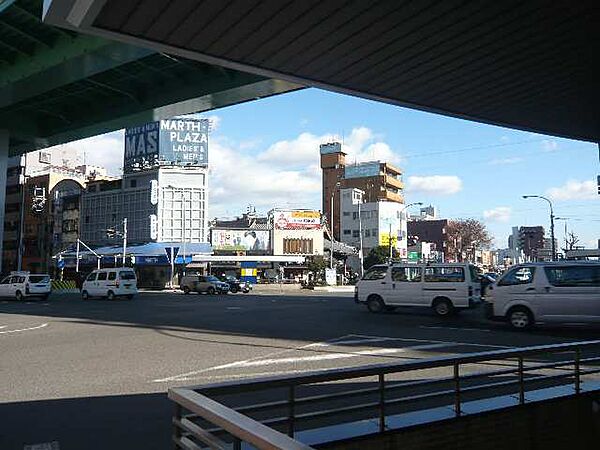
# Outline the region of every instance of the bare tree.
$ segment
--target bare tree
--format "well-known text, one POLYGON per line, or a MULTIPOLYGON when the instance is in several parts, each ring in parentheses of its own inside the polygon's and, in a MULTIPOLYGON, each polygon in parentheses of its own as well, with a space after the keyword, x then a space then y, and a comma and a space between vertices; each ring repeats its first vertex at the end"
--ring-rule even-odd
POLYGON ((448 222, 447 236, 448 242, 448 253, 454 256, 455 261, 475 260, 475 250, 487 249, 491 246, 493 239, 489 233, 484 223, 475 219, 455 219, 448 222))
POLYGON ((569 232, 565 238, 565 251, 568 250, 573 250, 577 245, 580 241, 579 237, 573 232, 569 232))

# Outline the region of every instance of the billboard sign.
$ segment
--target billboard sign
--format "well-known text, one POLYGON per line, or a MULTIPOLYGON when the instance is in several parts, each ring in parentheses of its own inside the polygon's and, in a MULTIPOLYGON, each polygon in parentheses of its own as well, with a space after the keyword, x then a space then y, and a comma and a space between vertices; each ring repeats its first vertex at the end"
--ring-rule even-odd
POLYGON ((173 120, 160 120, 159 147, 160 160, 178 165, 208 165, 208 119, 173 119, 173 120))
POLYGON ((345 166, 344 172, 344 176, 346 179, 367 177, 376 176, 380 175, 380 161, 374 161, 372 162, 367 162, 350 165, 345 166))
POLYGON ((192 166, 206 166, 208 162, 208 133, 209 123, 208 119, 171 119, 152 122, 138 127, 127 128, 125 131, 124 172, 128 173, 155 168, 161 165, 192 166))
POLYGON ((265 230, 251 230, 247 229, 225 230, 213 229, 211 232, 211 244, 214 250, 228 250, 251 251, 268 251, 270 247, 270 232, 265 230))
POLYGON ((274 228, 283 230, 300 229, 304 230, 313 229, 321 229, 321 214, 319 211, 303 210, 277 210, 273 212, 273 218, 274 228))

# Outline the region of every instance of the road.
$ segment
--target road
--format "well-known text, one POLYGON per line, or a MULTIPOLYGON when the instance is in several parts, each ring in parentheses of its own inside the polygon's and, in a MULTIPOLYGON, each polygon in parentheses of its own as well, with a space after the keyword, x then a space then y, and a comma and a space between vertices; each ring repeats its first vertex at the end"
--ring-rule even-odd
POLYGON ((0 301, 0 345, 2 356, 0 367, 0 449, 22 449, 25 444, 58 442, 61 449, 131 448, 160 449, 170 446, 170 418, 173 407, 165 397, 169 387, 324 369, 523 346, 592 339, 598 336, 598 329, 541 329, 526 333, 513 332, 504 325, 484 321, 481 310, 468 311, 449 319, 440 319, 429 312, 409 309, 375 316, 354 303, 350 295, 299 292, 295 294, 210 296, 157 292, 140 294, 134 301, 80 300, 75 294, 54 296, 47 302, 0 301))

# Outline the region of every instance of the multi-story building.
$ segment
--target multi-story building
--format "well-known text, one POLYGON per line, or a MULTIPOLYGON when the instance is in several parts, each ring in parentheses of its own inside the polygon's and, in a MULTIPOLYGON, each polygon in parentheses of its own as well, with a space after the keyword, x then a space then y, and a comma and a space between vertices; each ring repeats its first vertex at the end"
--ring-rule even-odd
POLYGON ((544 243, 545 231, 543 226, 521 226, 518 230, 518 247, 522 252, 527 261, 537 261, 544 256, 539 253, 544 247, 544 243))
POLYGON ((352 197, 356 192, 356 188, 346 188, 340 190, 341 198, 340 212, 341 234, 340 241, 359 249, 360 245, 360 234, 362 230, 362 238, 363 254, 366 255, 373 248, 379 246, 389 246, 391 236, 391 244, 397 251, 400 258, 407 258, 407 231, 404 204, 391 201, 377 200, 373 196, 370 202, 368 195, 365 203, 360 204, 360 223, 359 219, 359 210, 357 202, 352 197))
POLYGON ((123 229, 124 219, 127 219, 127 238, 131 244, 156 242, 179 243, 183 246, 187 243, 208 243, 207 199, 208 195, 208 120, 175 119, 156 122, 125 130, 124 174, 122 179, 117 180, 90 182, 82 199, 82 239, 90 245, 106 245, 112 242, 107 236, 106 229, 123 229))
POLYGON ((447 232, 448 226, 448 219, 438 219, 434 220, 410 220, 407 225, 408 238, 413 242, 425 242, 434 244, 432 250, 438 253, 438 259, 442 261, 447 259, 448 241, 448 236, 447 232))
POLYGON ((71 147, 52 150, 36 151, 11 160, 7 172, 8 178, 5 208, 3 267, 4 271, 21 269, 36 272, 52 272, 55 265, 52 257, 76 243, 79 226, 79 206, 80 194, 86 181, 85 166, 77 166, 78 158, 78 151, 71 147))
POLYGON ((191 254, 210 254, 207 211, 208 203, 208 121, 204 119, 174 119, 155 122, 125 130, 124 173, 122 179, 90 181, 82 197, 81 224, 81 238, 88 246, 102 246, 102 253, 117 256, 121 253, 125 224, 127 232, 127 255, 136 269, 141 285, 161 287, 170 282, 171 257, 178 266, 191 260, 191 254))
POLYGON ((339 214, 341 202, 340 195, 340 189, 358 188, 365 192, 365 199, 367 203, 390 202, 404 205, 402 174, 401 170, 385 162, 375 161, 351 164, 346 164, 346 154, 342 151, 340 142, 334 142, 320 145, 320 151, 322 174, 322 211, 332 230, 334 239, 342 240, 340 230, 341 219, 339 214), (332 203, 333 201, 333 224, 331 219, 332 203))
POLYGON ((201 243, 208 242, 208 223, 206 211, 207 201, 207 169, 200 167, 165 166, 160 168, 125 174, 122 179, 106 181, 90 181, 82 198, 82 224, 81 235, 84 242, 94 246, 115 244, 115 239, 107 237, 107 229, 122 230, 124 218, 127 218, 127 236, 130 244, 139 244, 152 242, 201 243))

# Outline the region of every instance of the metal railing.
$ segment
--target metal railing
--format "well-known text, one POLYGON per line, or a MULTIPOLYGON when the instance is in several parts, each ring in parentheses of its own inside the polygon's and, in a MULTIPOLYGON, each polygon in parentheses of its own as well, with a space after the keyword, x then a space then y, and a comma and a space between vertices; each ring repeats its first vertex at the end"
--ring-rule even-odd
POLYGON ((583 390, 600 390, 600 383, 582 378, 600 373, 600 340, 472 353, 459 356, 448 356, 391 364, 381 364, 321 371, 295 376, 281 376, 185 388, 174 388, 169 391, 169 397, 175 404, 173 440, 176 448, 195 449, 205 448, 238 450, 246 442, 258 449, 311 449, 295 439, 310 429, 371 419, 374 433, 398 426, 389 423, 391 417, 437 408, 448 413, 442 418, 460 417, 468 406, 478 403, 478 411, 521 405, 544 398, 580 394, 583 390), (366 385, 347 389, 342 383, 371 379, 366 385), (239 403, 239 399, 250 395, 261 399, 249 404, 239 403), (228 406, 216 399, 223 396, 236 404, 228 406), (467 371, 474 365, 476 370, 467 371), (417 375, 406 378, 409 373, 417 375))

